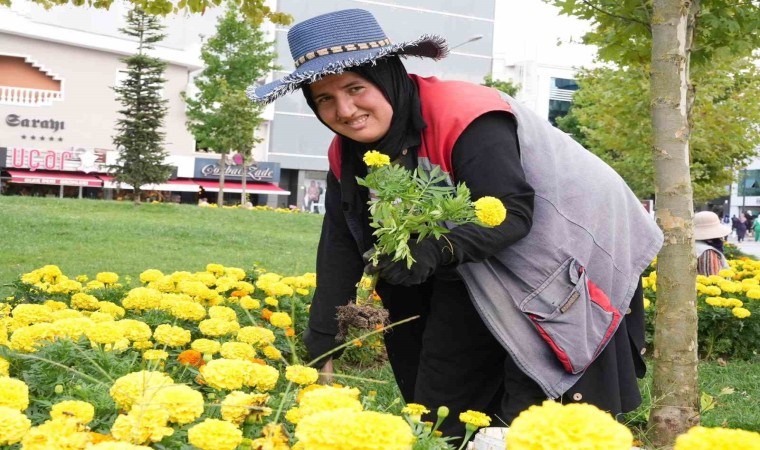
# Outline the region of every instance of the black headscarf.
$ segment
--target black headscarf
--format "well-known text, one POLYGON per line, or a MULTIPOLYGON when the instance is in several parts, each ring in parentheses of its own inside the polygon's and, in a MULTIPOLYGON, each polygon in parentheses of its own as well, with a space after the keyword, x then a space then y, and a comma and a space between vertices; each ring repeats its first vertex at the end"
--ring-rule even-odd
MULTIPOLYGON (((377 150, 389 156, 391 160, 397 159, 403 149, 409 148, 420 144, 420 132, 426 126, 422 116, 417 86, 409 77, 405 68, 399 57, 395 55, 378 60, 373 64, 367 64, 347 69, 370 81, 380 89, 392 107, 393 113, 390 128, 386 135, 377 142, 371 143, 357 142, 342 135, 341 187, 344 209, 353 209, 366 201, 366 193, 360 192, 354 177, 364 177, 368 171, 362 159, 365 152, 369 150, 377 150)), ((322 123, 329 127, 319 116, 308 85, 303 85, 302 90, 308 104, 322 123)))

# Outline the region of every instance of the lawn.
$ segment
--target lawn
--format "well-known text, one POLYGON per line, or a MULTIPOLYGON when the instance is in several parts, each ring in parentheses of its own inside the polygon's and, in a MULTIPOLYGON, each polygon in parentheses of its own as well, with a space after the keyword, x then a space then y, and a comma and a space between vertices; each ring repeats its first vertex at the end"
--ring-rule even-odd
MULTIPOLYGON (((0 284, 7 284, 23 273, 47 264, 56 264, 69 276, 85 274, 91 277, 102 270, 135 277, 145 269, 154 268, 167 272, 182 270, 201 271, 210 262, 247 269, 255 263, 283 275, 297 275, 313 271, 322 216, 236 209, 200 208, 194 205, 146 204, 136 207, 130 203, 91 200, 8 197, 1 196, 0 201, 0 284)), ((724 362, 702 362, 700 366, 701 390, 713 399, 713 407, 703 414, 703 425, 739 427, 760 432, 760 409, 757 405, 760 394, 760 365, 757 361, 730 361, 724 362)), ((385 384, 378 387, 380 397, 399 395, 387 365, 375 370, 361 371, 350 370, 354 374, 384 380, 385 384)), ((632 424, 641 424, 646 410, 644 406, 632 424)), ((645 380, 642 385, 646 397, 649 380, 645 380)))

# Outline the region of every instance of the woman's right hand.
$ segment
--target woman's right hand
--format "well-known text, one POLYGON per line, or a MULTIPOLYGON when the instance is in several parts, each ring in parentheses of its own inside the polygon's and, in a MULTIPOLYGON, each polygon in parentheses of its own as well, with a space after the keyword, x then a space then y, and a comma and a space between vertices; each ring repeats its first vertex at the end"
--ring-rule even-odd
POLYGON ((332 358, 330 358, 324 365, 321 370, 320 374, 319 383, 322 384, 333 384, 333 377, 334 371, 332 358))

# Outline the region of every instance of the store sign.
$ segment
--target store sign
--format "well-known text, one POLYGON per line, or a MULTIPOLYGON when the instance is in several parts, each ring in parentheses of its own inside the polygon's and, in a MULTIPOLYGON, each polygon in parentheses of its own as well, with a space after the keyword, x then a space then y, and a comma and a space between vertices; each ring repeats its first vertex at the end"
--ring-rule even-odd
POLYGON ((5 155, 0 154, 0 166, 7 168, 27 169, 32 171, 39 170, 74 171, 85 172, 103 172, 106 170, 102 167, 106 162, 106 150, 89 148, 73 148, 66 150, 46 150, 31 148, 14 148, 6 149, 5 155))
POLYGON ((90 187, 102 187, 102 182, 98 179, 87 179, 55 178, 43 177, 26 176, 22 177, 14 177, 12 182, 26 184, 51 185, 77 186, 90 187))
MULTIPOLYGON (((278 183, 280 179, 280 164, 271 162, 256 162, 247 167, 246 180, 256 182, 278 183)), ((194 178, 205 179, 213 179, 218 180, 222 172, 218 159, 210 159, 196 158, 195 165, 194 178)), ((235 181, 239 181, 243 179, 244 165, 227 165, 224 172, 226 180, 235 181)))
POLYGON ((23 117, 16 114, 10 114, 6 116, 5 122, 8 126, 13 127, 29 128, 49 130, 49 131, 56 132, 65 128, 65 122, 52 119, 32 119, 23 117))

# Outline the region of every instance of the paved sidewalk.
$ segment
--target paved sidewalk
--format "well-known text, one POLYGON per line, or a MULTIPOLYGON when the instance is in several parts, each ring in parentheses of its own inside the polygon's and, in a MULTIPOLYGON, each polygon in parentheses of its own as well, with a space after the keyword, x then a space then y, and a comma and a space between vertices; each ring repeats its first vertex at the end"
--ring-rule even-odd
POLYGON ((755 242, 753 236, 747 236, 744 241, 740 243, 736 241, 736 236, 730 235, 728 241, 733 244, 737 245, 740 250, 744 253, 757 259, 760 260, 760 242, 755 242))

